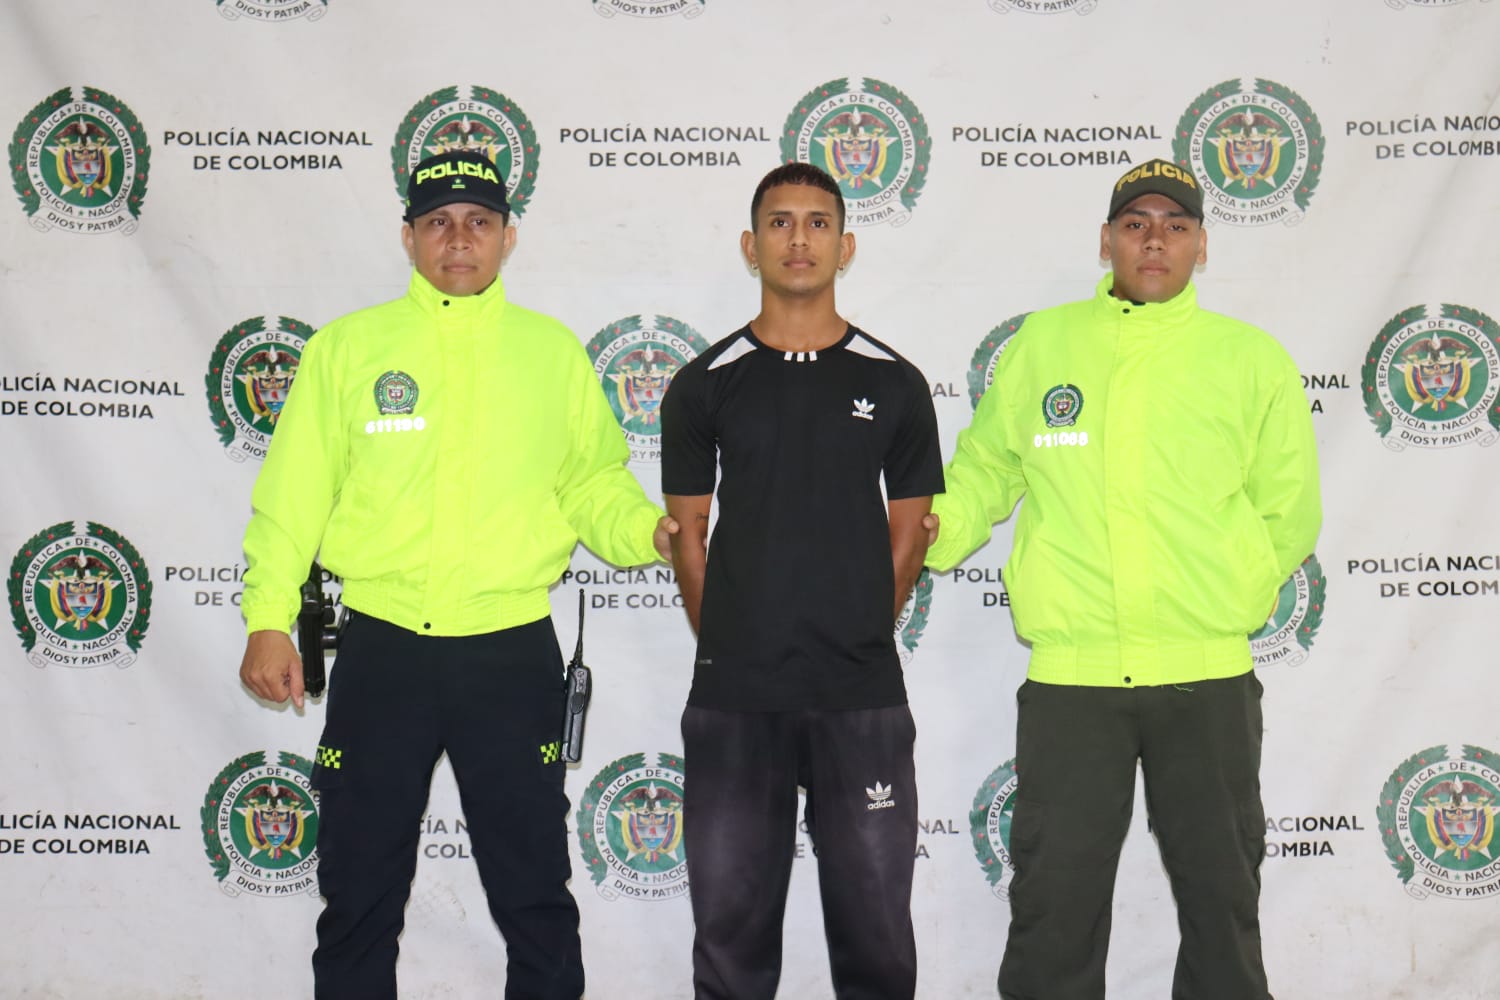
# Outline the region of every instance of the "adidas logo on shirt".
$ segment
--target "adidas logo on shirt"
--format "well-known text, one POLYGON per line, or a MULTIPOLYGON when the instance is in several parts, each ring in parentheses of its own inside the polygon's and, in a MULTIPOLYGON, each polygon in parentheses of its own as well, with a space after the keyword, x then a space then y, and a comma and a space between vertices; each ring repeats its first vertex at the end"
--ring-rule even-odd
POLYGON ((862 398, 853 400, 854 409, 850 414, 857 418, 873 421, 874 417, 872 412, 875 407, 875 403, 870 403, 867 399, 862 398))
POLYGON ((866 788, 867 797, 871 800, 865 808, 871 811, 895 807, 895 803, 892 799, 892 791, 891 786, 882 784, 878 779, 873 788, 866 788))

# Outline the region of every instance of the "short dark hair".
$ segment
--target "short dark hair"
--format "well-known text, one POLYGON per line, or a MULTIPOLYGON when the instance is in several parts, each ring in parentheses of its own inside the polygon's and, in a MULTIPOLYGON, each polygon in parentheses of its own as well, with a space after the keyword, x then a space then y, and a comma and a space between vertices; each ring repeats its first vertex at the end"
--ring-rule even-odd
POLYGON ((826 172, 811 164, 800 162, 788 162, 772 170, 763 177, 755 190, 751 204, 751 230, 756 230, 758 212, 766 192, 775 187, 785 185, 807 185, 826 191, 834 197, 837 207, 838 231, 843 232, 845 220, 845 205, 842 193, 836 181, 826 172))

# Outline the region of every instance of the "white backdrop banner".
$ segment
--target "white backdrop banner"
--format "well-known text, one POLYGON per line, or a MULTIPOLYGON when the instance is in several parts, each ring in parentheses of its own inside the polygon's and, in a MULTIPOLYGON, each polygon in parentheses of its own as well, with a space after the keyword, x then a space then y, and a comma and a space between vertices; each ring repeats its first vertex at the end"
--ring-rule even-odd
MULTIPOLYGON (((485 148, 507 172, 521 235, 504 275, 512 298, 567 322, 587 346, 632 446, 632 470, 659 497, 659 427, 629 388, 650 366, 669 372, 754 315, 759 289, 737 252, 755 182, 783 159, 812 159, 841 177, 860 251, 838 291, 843 312, 924 370, 949 452, 1013 332, 1029 311, 1091 294, 1110 183, 1132 164, 1163 155, 1194 171, 1209 194, 1209 262, 1196 278, 1202 304, 1265 328, 1297 358, 1319 437, 1327 517, 1320 541, 1253 642, 1265 692, 1263 934, 1272 987, 1280 998, 1494 997, 1500 989, 1500 771, 1495 674, 1500 633, 1500 330, 1500 4, 1483 0, 1270 0, 1245 8, 1182 0, 548 0, 185 0, 8 2, 0 16, 0 108, 14 200, 0 211, 0 549, 13 630, 0 644, 0 995, 9 997, 216 998, 311 994, 318 805, 307 780, 324 708, 268 710, 239 687, 241 536, 276 410, 307 337, 339 314, 402 294, 408 265, 397 239, 406 171, 425 151, 457 143, 485 148), (876 138, 867 164, 843 157, 840 131, 858 119, 876 138), (276 810, 278 837, 256 823, 276 810)), ((585 590, 596 691, 584 761, 569 773, 574 874, 592 999, 690 997, 689 863, 677 841, 632 841, 619 815, 653 785, 657 809, 681 808, 680 714, 691 672, 693 642, 668 567, 617 570, 580 549, 553 596, 561 642, 571 645, 578 588, 585 590)), ((991 997, 1007 926, 1015 689, 1026 673, 1001 574, 1011 530, 1005 525, 954 573, 924 576, 897 629, 918 735, 921 824, 914 900, 922 998, 991 997)), ((425 818, 399 973, 406 997, 494 996, 504 978, 503 948, 483 902, 451 773, 441 764, 425 818)), ((1139 802, 1115 893, 1110 996, 1144 1000, 1168 994, 1177 937, 1171 895, 1139 802)), ((831 997, 811 845, 801 833, 788 910, 782 997, 831 997)))

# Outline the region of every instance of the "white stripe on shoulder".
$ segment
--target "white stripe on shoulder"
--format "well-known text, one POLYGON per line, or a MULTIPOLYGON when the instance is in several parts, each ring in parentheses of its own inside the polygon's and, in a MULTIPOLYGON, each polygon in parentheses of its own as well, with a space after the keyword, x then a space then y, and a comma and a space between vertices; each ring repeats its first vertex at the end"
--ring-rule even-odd
POLYGON ((895 361, 896 357, 888 351, 860 333, 855 333, 848 344, 846 349, 865 356, 879 360, 895 361))
POLYGON ((755 351, 755 344, 742 335, 707 367, 710 371, 729 364, 755 351))

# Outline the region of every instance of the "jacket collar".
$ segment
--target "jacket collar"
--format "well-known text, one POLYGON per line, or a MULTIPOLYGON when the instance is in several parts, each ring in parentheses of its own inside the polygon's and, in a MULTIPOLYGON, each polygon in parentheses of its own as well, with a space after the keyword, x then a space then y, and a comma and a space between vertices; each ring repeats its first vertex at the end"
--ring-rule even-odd
POLYGON ((1105 274, 1097 284, 1094 299, 1097 306, 1112 316, 1132 322, 1165 326, 1173 326, 1187 321, 1197 312, 1196 291, 1191 281, 1177 296, 1165 302, 1138 304, 1114 297, 1111 293, 1114 281, 1113 274, 1105 274))
POLYGON ((479 294, 467 296, 451 296, 439 290, 414 268, 411 275, 406 297, 429 317, 445 324, 450 322, 468 325, 472 323, 497 320, 507 302, 502 278, 498 276, 492 284, 479 294))

